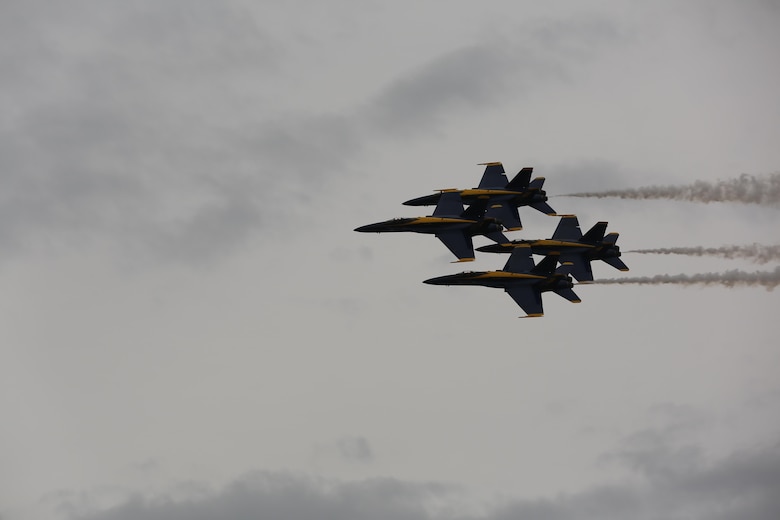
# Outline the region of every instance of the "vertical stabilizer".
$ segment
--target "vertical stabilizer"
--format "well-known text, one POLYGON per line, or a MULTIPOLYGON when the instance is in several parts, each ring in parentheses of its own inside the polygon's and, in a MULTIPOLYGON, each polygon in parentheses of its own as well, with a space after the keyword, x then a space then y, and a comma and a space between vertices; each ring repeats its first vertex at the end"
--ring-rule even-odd
POLYGON ((552 237, 553 240, 570 241, 578 241, 582 238, 582 234, 578 220, 578 218, 574 215, 563 215, 552 237))
POLYGON ((582 238, 582 242, 589 243, 598 243, 604 241, 604 236, 608 223, 603 221, 596 223, 592 228, 585 233, 582 238))
POLYGON ((522 191, 526 190, 529 186, 531 176, 533 171, 533 167, 526 167, 516 174, 514 178, 506 184, 506 189, 510 191, 522 191))
POLYGON ((490 162, 488 163, 480 163, 480 165, 485 165, 486 167, 478 187, 481 189, 489 189, 491 188, 495 189, 504 188, 508 182, 502 162, 490 162))
POLYGON ((558 263, 559 258, 558 255, 547 255, 544 259, 537 264, 531 271, 532 274, 539 275, 549 276, 553 274, 558 263))

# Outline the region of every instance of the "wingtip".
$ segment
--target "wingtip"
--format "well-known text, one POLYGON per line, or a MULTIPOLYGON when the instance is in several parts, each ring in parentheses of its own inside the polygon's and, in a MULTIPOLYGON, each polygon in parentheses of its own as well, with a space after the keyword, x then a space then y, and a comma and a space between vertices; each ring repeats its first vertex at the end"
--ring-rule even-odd
POLYGON ((537 314, 529 314, 525 316, 519 316, 519 318, 532 318, 543 317, 544 315, 543 313, 539 313, 537 314))
POLYGON ((498 161, 499 162, 490 162, 478 163, 477 165, 491 166, 502 165, 502 162, 498 161))
POLYGON ((451 262, 451 263, 455 263, 470 262, 475 260, 475 258, 471 257, 473 258, 462 258, 451 262))

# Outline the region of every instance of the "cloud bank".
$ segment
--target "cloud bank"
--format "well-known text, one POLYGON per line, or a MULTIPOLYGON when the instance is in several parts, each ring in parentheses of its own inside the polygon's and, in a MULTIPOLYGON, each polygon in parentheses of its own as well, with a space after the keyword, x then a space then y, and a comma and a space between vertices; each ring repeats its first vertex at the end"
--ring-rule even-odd
POLYGON ((363 520, 368 518, 380 520, 503 520, 531 518, 537 520, 679 519, 724 520, 738 518, 757 520, 775 520, 780 514, 780 496, 776 491, 780 476, 780 444, 735 453, 714 463, 708 463, 696 447, 675 445, 666 433, 648 429, 626 438, 620 448, 604 458, 631 470, 633 476, 619 484, 600 486, 578 493, 537 500, 512 500, 477 514, 460 509, 461 490, 442 484, 405 482, 395 479, 377 478, 354 482, 339 482, 281 473, 257 473, 241 478, 220 491, 188 500, 176 500, 163 496, 153 498, 137 496, 114 508, 70 515, 71 520, 213 520, 219 518, 238 520, 301 520, 316 519, 363 520))

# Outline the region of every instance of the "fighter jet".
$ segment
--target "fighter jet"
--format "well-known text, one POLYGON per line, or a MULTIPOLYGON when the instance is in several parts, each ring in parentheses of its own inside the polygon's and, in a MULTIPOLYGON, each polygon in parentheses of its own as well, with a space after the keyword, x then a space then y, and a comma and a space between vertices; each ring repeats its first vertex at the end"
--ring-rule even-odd
POLYGON ((498 243, 506 243, 510 241, 502 234, 502 223, 494 217, 501 211, 501 204, 493 204, 488 209, 476 204, 465 210, 458 191, 443 191, 432 216, 409 218, 398 218, 355 228, 359 232, 412 232, 434 234, 460 261, 474 261, 473 235, 483 235, 498 243))
POLYGON ((522 245, 529 245, 533 254, 543 255, 558 254, 561 264, 572 263, 571 275, 580 282, 590 282, 594 280, 590 261, 601 260, 621 271, 630 270, 619 258, 621 256, 620 249, 616 244, 619 233, 610 233, 605 236, 607 222, 599 222, 583 235, 581 231, 577 217, 573 215, 563 215, 551 239, 533 240, 521 240, 513 241, 507 244, 493 244, 477 248, 479 252, 508 253, 515 247, 522 245))
MULTIPOLYGON (((542 188, 545 178, 540 176, 530 181, 533 168, 529 167, 523 168, 510 182, 505 174, 504 168, 501 162, 480 163, 486 167, 478 187, 473 189, 458 190, 464 203, 468 205, 480 202, 488 205, 497 204, 502 204, 501 213, 497 216, 508 231, 523 229, 518 212, 518 206, 530 206, 548 215, 557 214, 547 203, 546 193, 542 188)), ((432 205, 437 203, 441 195, 438 193, 421 197, 406 201, 402 204, 413 206, 432 205)))
POLYGON ((558 254, 561 264, 569 263, 573 264, 571 275, 580 282, 590 282, 594 280, 590 261, 601 260, 621 271, 630 270, 619 258, 621 254, 620 249, 616 244, 619 233, 610 233, 605 236, 607 222, 599 222, 583 235, 581 231, 577 217, 573 215, 563 215, 551 239, 539 240, 519 240, 506 244, 493 244, 480 247, 476 250, 483 252, 508 253, 515 247, 522 245, 530 245, 532 253, 540 255, 558 254))
POLYGON ((546 256, 538 265, 534 265, 530 245, 518 245, 513 250, 503 270, 482 272, 470 271, 428 279, 423 283, 437 285, 477 285, 501 288, 525 311, 528 317, 543 317, 542 292, 552 291, 575 304, 581 301, 572 289, 573 285, 572 279, 568 274, 571 264, 563 264, 556 270, 558 259, 555 255, 546 256))

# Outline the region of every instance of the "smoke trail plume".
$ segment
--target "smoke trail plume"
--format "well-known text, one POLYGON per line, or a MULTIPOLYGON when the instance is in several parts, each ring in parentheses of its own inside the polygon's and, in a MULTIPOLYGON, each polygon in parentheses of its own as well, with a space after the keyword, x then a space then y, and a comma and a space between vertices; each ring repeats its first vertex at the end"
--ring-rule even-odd
POLYGON ((702 273, 690 275, 681 274, 675 275, 658 275, 651 277, 634 277, 596 280, 595 283, 602 284, 634 284, 653 285, 668 284, 691 285, 724 285, 728 287, 743 286, 763 286, 770 291, 780 284, 780 265, 773 271, 766 271, 748 272, 737 270, 732 270, 721 273, 702 273))
POLYGON ((652 186, 633 189, 615 190, 569 194, 562 196, 585 197, 595 197, 599 198, 612 197, 634 199, 667 199, 706 202, 738 202, 765 205, 780 205, 780 172, 764 176, 755 176, 744 174, 735 179, 714 182, 698 181, 690 185, 670 186, 652 186))
POLYGON ((774 245, 770 246, 753 243, 755 244, 740 246, 736 245, 717 247, 719 248, 689 247, 646 249, 623 251, 625 253, 660 254, 671 254, 695 256, 716 256, 729 259, 748 259, 756 263, 762 264, 776 260, 780 260, 780 245, 774 245))

